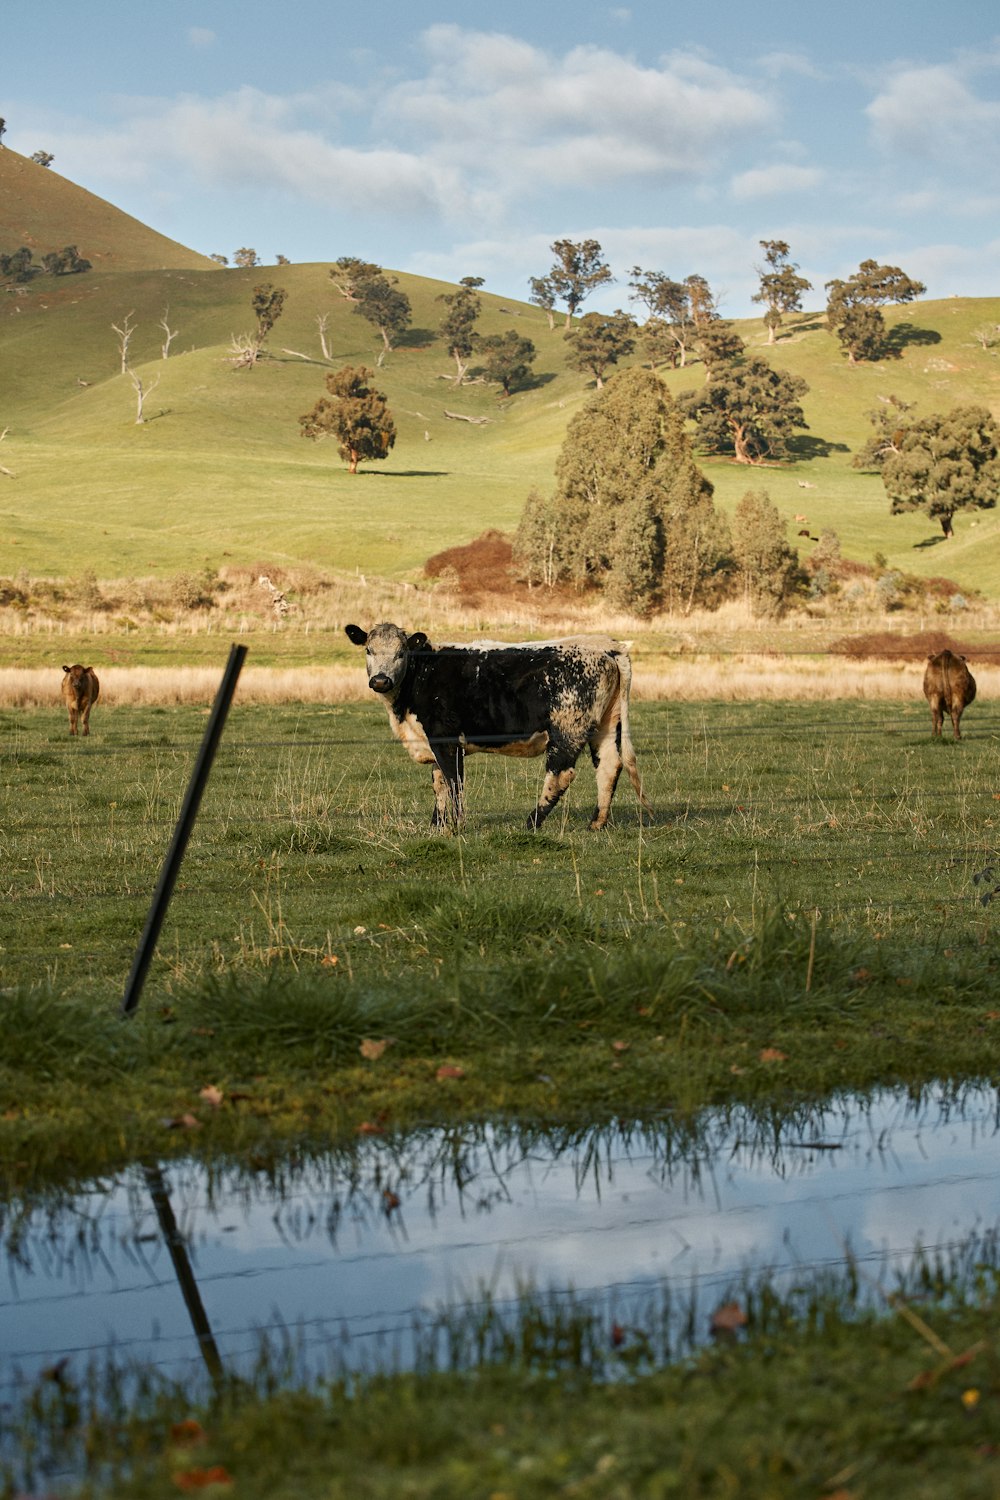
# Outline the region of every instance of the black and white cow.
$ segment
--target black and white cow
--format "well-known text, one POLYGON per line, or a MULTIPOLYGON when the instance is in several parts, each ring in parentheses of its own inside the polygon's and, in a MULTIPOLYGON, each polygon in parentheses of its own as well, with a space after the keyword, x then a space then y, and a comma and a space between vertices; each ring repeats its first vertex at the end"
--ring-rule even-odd
POLYGON ((351 623, 345 632, 354 645, 365 646, 369 686, 385 702, 392 731, 416 762, 431 765, 435 798, 434 827, 462 821, 464 757, 472 751, 523 757, 546 755, 546 773, 538 804, 527 820, 529 828, 538 829, 574 779, 576 760, 588 745, 597 777, 597 803, 590 826, 603 829, 623 764, 642 807, 647 810, 629 729, 630 658, 624 647, 606 636, 510 645, 494 642, 433 647, 423 632, 408 635, 393 623, 379 623, 368 632, 351 623))

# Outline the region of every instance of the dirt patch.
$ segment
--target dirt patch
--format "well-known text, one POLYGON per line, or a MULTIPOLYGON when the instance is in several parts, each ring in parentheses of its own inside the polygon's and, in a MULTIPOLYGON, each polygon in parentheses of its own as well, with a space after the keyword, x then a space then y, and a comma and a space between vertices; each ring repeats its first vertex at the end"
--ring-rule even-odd
POLYGON ((923 661, 929 656, 948 649, 958 655, 964 655, 973 663, 1000 665, 1000 644, 965 642, 943 631, 924 631, 908 635, 901 635, 890 632, 877 632, 838 639, 829 646, 829 652, 857 660, 910 661, 923 661))

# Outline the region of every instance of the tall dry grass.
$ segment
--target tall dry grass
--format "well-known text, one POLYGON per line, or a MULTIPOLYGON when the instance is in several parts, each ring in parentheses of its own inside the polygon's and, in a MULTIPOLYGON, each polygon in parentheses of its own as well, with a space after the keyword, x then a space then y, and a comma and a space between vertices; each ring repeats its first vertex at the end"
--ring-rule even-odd
MULTIPOLYGON (((638 700, 695 701, 816 701, 847 700, 920 701, 923 669, 921 663, 847 662, 840 658, 743 654, 727 656, 644 657, 636 652, 632 695, 638 700)), ((241 674, 235 701, 248 704, 274 705, 294 702, 335 704, 368 700, 371 696, 362 667, 325 667, 272 668, 247 666, 241 674)), ((222 673, 208 667, 101 667, 101 706, 211 704, 222 673)), ((0 708, 31 709, 60 706, 61 672, 35 668, 0 668, 0 708)), ((1000 668, 989 666, 975 668, 980 700, 1000 697, 1000 668)))

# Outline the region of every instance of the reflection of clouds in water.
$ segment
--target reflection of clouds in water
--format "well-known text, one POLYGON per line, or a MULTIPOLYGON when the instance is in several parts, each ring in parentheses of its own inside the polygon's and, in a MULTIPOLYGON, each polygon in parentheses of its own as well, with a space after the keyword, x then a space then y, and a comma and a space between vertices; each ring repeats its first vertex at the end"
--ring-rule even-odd
MULTIPOLYGON (((525 1285, 623 1297, 669 1282, 683 1298, 696 1279, 704 1292, 733 1286, 747 1269, 785 1270, 835 1265, 849 1249, 881 1276, 880 1254, 958 1240, 1000 1220, 995 1093, 985 1090, 967 1094, 963 1112, 886 1093, 867 1106, 837 1106, 778 1128, 747 1113, 704 1117, 694 1141, 653 1129, 579 1131, 558 1151, 549 1139, 493 1130, 365 1143, 350 1159, 324 1161, 289 1171, 278 1187, 223 1172, 211 1178, 191 1162, 165 1169, 172 1207, 188 1249, 201 1299, 224 1359, 253 1353, 256 1328, 302 1329, 318 1351, 347 1327, 363 1360, 377 1348, 405 1353, 413 1312, 478 1298, 485 1287, 504 1300, 525 1285), (386 1190, 400 1202, 387 1214, 386 1190)), ((168 1364, 191 1354, 190 1324, 149 1199, 136 1176, 111 1192, 28 1218, 18 1264, 8 1230, 1 1292, 6 1350, 0 1357, 0 1399, 14 1363, 30 1371, 70 1351, 81 1356, 114 1340, 122 1352, 168 1364)))

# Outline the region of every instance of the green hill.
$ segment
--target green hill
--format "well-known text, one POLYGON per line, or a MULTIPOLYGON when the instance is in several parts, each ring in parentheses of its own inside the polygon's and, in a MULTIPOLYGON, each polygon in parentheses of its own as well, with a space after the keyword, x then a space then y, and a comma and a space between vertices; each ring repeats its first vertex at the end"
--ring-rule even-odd
MULTIPOLYGON (((494 386, 452 383, 453 364, 437 336, 446 284, 401 274, 398 282, 413 304, 413 328, 377 374, 397 422, 398 438, 387 462, 349 477, 331 445, 303 441, 297 419, 325 390, 317 318, 326 315, 333 364, 375 364, 381 340, 336 291, 325 264, 224 270, 163 238, 47 170, 0 150, 0 247, 77 245, 95 269, 80 275, 38 277, 26 288, 0 288, 0 460, 16 477, 0 477, 0 574, 148 576, 228 562, 251 566, 301 563, 401 577, 416 576, 427 556, 493 528, 512 530, 531 486, 548 488, 568 421, 592 392, 592 384, 566 367, 564 338, 539 309, 484 293, 481 332, 517 329, 536 344, 535 384, 505 401, 494 386), (264 279, 286 289, 285 311, 268 341, 271 357, 249 372, 229 363, 232 336, 252 328, 251 288, 264 279), (142 426, 113 329, 128 313, 135 328, 129 358, 148 392, 142 426), (164 319, 175 335, 164 360, 164 319)), ((896 567, 927 576, 944 575, 1000 598, 1000 512, 958 517, 952 542, 921 516, 891 517, 880 479, 851 469, 850 458, 870 434, 865 413, 890 392, 915 403, 920 414, 968 400, 1000 412, 1000 360, 972 339, 975 326, 1000 322, 1000 299, 953 299, 890 310, 886 320, 906 334, 897 359, 851 368, 817 316, 805 316, 769 351, 760 322, 738 324, 746 340, 810 385, 804 404, 810 426, 790 464, 761 468, 703 460, 721 504, 730 511, 748 488, 766 488, 788 519, 793 538, 804 515, 811 533, 834 526, 846 556, 868 561, 879 551, 896 567)), ((674 391, 702 381, 703 366, 666 374, 674 391)), ((331 246, 331 260, 353 247, 331 246)))
POLYGON ((52 171, 8 149, 0 147, 0 251, 11 252, 25 245, 33 251, 36 262, 47 252, 61 249, 71 242, 95 268, 120 271, 175 268, 205 269, 215 265, 209 258, 176 243, 52 171))

